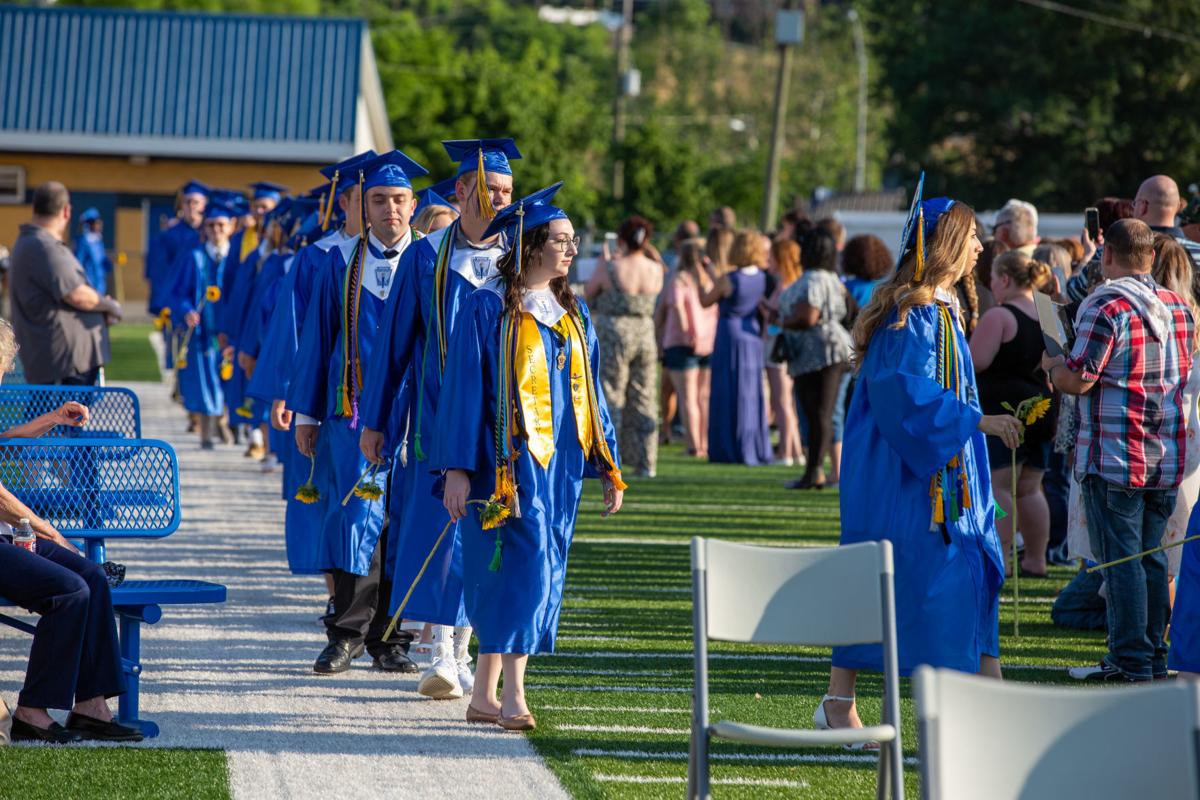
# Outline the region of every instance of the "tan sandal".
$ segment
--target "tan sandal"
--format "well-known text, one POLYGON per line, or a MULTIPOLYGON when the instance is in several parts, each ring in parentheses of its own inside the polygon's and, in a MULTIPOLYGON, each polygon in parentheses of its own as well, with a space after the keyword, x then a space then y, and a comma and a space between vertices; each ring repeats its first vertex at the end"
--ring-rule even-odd
POLYGON ((498 724, 506 730, 513 731, 531 731, 536 729, 536 721, 531 713, 527 713, 510 717, 505 717, 502 715, 498 717, 498 724))
POLYGON ((501 715, 479 711, 469 704, 466 711, 465 719, 469 723, 500 724, 501 715))

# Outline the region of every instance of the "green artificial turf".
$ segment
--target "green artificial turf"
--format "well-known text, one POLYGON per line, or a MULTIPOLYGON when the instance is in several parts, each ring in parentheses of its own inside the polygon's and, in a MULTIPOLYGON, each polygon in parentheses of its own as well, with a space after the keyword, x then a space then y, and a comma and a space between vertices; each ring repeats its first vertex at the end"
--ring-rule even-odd
POLYGON ((160 374, 154 351, 149 342, 149 337, 154 329, 151 323, 129 323, 123 322, 109 328, 111 352, 112 358, 105 368, 105 379, 111 383, 138 381, 160 381, 160 374))
POLYGON ((61 800, 75 798, 94 800, 224 800, 230 797, 225 753, 218 750, 159 749, 132 747, 37 746, 0 748, 0 800, 61 800))
MULTIPOLYGON (((530 740, 570 792, 578 798, 675 798, 684 794, 692 665, 689 540, 696 535, 762 544, 829 545, 838 542, 838 492, 798 492, 781 487, 796 469, 708 465, 682 456, 677 446, 660 451, 659 478, 631 480, 622 512, 602 520, 598 486, 588 483, 571 552, 557 655, 531 658, 527 680, 529 701, 540 723, 530 740)), ((828 682, 828 649, 710 644, 711 716, 774 726, 811 727, 812 713, 828 682)), ((872 756, 850 763, 842 749, 808 749, 796 754, 840 759, 822 763, 756 760, 745 756, 791 757, 793 751, 737 746, 719 741, 712 746, 714 795, 724 798, 773 798, 778 797, 873 798, 876 766, 872 756)), ((1070 579, 1070 569, 1056 568, 1048 579, 1021 580, 1021 637, 1013 638, 1008 586, 1001 609, 1002 661, 1022 668, 1007 671, 1008 680, 1066 683, 1065 666, 1096 662, 1103 653, 1103 636, 1055 628, 1049 621, 1050 599, 1070 579)), ((880 677, 863 673, 858 688, 860 713, 868 725, 880 718, 880 677)), ((907 679, 903 683, 903 734, 906 756, 917 756, 915 712, 907 679)), ((918 797, 916 766, 906 765, 907 793, 918 797)))

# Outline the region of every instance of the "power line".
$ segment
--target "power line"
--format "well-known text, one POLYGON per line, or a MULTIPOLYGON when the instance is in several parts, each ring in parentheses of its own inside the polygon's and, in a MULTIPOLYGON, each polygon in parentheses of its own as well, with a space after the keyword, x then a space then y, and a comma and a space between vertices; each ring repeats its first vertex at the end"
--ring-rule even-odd
POLYGON ((1194 45, 1200 45, 1200 38, 1177 31, 1157 27, 1067 5, 1049 0, 1017 0, 1017 2, 1042 9, 1075 17, 1141 34, 1146 37, 1156 37, 1194 45))

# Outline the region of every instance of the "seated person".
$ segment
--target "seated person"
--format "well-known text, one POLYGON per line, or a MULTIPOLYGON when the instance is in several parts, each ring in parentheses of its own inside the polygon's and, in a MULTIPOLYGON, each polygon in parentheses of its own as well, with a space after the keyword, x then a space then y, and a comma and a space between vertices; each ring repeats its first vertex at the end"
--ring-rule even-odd
MULTIPOLYGON (((114 722, 106 700, 125 691, 111 594, 103 568, 83 557, 54 527, 38 516, 0 484, 0 596, 41 616, 32 644, 26 678, 12 720, 11 741, 42 741, 61 743, 90 739, 106 741, 141 741, 140 731, 114 722), (35 553, 13 544, 10 528, 27 518, 36 535, 35 553), (47 712, 49 708, 70 709, 65 727, 56 722, 47 712)), ((8 432, 25 436, 46 431, 60 422, 80 426, 88 420, 87 408, 70 402, 58 410, 8 432)), ((11 369, 17 350, 12 330, 8 322, 0 320, 0 376, 11 369)))

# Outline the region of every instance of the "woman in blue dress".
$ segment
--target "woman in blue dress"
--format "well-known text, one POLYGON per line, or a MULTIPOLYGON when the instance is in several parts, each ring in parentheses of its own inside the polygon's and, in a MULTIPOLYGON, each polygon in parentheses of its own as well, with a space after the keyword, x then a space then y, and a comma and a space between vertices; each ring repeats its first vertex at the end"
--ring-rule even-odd
POLYGON ((580 242, 566 213, 548 203, 557 185, 501 210, 486 235, 510 230, 514 247, 497 264, 500 275, 470 295, 451 338, 429 460, 431 468, 445 472, 444 503, 452 520, 460 520, 465 606, 479 643, 479 659, 467 720, 496 723, 509 730, 531 730, 536 724, 524 697, 524 673, 529 654, 553 652, 563 594, 567 560, 585 475, 603 480, 606 516, 620 509, 624 487, 618 465, 615 435, 600 384, 597 341, 587 307, 570 292, 566 276, 580 242), (502 669, 505 682, 500 702, 495 694, 502 669))
POLYGON ((735 236, 729 259, 738 267, 727 275, 715 277, 714 287, 700 298, 706 308, 719 300, 720 313, 711 364, 711 387, 709 422, 709 462, 716 463, 770 464, 773 458, 767 423, 766 401, 763 390, 764 348, 759 308, 761 301, 772 293, 764 267, 769 254, 769 239, 754 231, 739 231, 735 236))
MULTIPOLYGON (((960 276, 970 273, 982 248, 976 235, 974 213, 967 205, 943 197, 921 202, 919 187, 894 276, 876 290, 854 328, 854 344, 859 377, 846 421, 843 480, 841 486, 841 543, 886 539, 893 543, 899 667, 903 676, 922 664, 1000 677, 998 618, 999 591, 1005 577, 996 524, 984 434, 993 434, 1015 448, 1022 426, 1012 415, 983 416, 980 410, 972 363, 953 289, 960 276)), ((813 715, 817 727, 861 727, 854 703, 855 681, 858 669, 882 670, 880 645, 835 646, 829 689, 813 715)))

